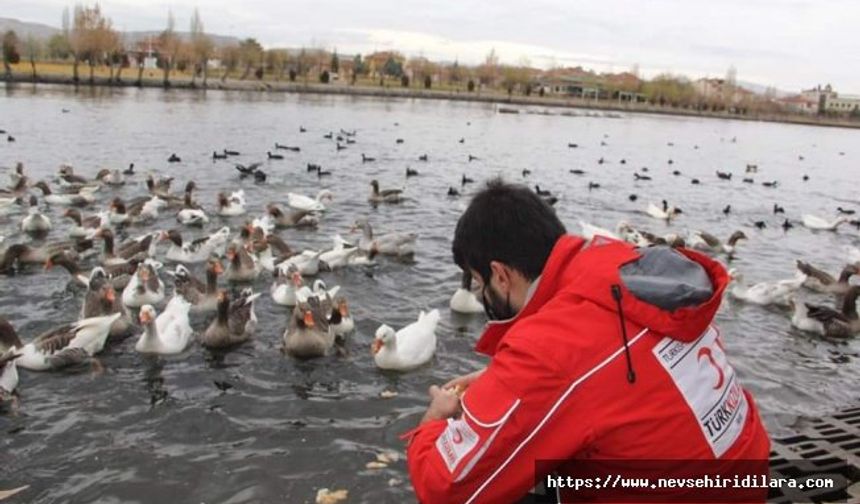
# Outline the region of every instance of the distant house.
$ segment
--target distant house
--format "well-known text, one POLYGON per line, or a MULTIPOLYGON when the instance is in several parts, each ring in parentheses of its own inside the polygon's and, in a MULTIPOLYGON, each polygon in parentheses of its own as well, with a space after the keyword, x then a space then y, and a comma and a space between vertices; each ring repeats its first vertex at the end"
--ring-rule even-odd
POLYGON ((781 98, 776 100, 777 104, 781 105, 785 109, 790 112, 808 114, 816 114, 818 111, 818 99, 812 99, 802 94, 781 98))
POLYGON ((561 95, 583 99, 617 100, 624 101, 644 101, 644 95, 638 92, 641 86, 641 80, 634 74, 627 72, 615 74, 597 74, 592 71, 585 70, 581 67, 571 67, 573 68, 556 69, 550 70, 537 77, 538 90, 542 90, 544 94, 561 95))
POLYGON ((860 97, 849 95, 840 95, 834 90, 830 84, 823 87, 821 85, 802 91, 800 96, 809 101, 816 104, 815 112, 819 113, 846 114, 860 112, 860 97))

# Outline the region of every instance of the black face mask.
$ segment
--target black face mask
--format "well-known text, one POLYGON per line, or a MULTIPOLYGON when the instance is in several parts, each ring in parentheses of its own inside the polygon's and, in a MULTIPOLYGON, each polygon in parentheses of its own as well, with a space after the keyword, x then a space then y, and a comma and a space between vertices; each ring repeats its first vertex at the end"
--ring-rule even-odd
POLYGON ((504 300, 488 283, 485 283, 482 292, 482 299, 485 313, 488 319, 492 321, 507 320, 513 318, 517 314, 511 305, 510 300, 510 294, 509 292, 504 300))

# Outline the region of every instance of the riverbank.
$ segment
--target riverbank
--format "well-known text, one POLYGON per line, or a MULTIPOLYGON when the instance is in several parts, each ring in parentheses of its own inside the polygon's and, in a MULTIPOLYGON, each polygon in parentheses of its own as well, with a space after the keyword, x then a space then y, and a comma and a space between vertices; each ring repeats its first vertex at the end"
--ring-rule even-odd
MULTIPOLYGON (((205 88, 200 78, 195 82, 181 76, 171 78, 170 88, 190 91, 213 90, 257 92, 309 93, 316 94, 362 96, 382 98, 426 99, 464 101, 505 105, 506 111, 514 113, 521 112, 516 106, 594 110, 608 112, 639 113, 750 121, 772 122, 803 125, 860 129, 860 121, 847 119, 814 117, 797 115, 751 114, 746 115, 688 109, 666 106, 603 100, 599 101, 556 96, 514 96, 487 90, 476 91, 403 88, 392 83, 386 86, 350 85, 340 83, 324 84, 318 83, 259 80, 209 79, 205 88)), ((92 82, 82 67, 81 78, 76 84, 69 75, 38 75, 35 80, 30 74, 13 73, 11 79, 0 75, 0 80, 8 84, 46 84, 79 86, 164 88, 163 78, 144 77, 139 81, 128 74, 119 82, 100 75, 93 76, 92 82)))

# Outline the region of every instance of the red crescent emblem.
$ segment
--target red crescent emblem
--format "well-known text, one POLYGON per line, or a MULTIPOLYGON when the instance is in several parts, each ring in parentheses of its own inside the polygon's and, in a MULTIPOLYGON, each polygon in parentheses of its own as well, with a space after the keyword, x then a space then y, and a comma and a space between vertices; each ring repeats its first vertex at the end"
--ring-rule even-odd
POLYGON ((454 444, 459 444, 463 442, 463 438, 459 430, 455 428, 455 431, 452 440, 454 444))
POLYGON ((698 351, 697 356, 698 360, 701 360, 702 356, 706 356, 710 363, 716 370, 718 374, 718 380, 716 384, 713 388, 715 390, 719 389, 722 387, 724 380, 724 375, 723 371, 715 361, 712 355, 711 349, 707 347, 703 347, 698 351))

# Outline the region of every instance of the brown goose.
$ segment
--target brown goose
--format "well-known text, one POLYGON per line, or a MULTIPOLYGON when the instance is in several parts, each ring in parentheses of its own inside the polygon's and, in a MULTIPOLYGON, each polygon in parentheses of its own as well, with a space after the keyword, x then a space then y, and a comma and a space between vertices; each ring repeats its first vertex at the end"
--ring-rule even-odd
POLYGON ((326 315, 322 313, 319 300, 315 296, 311 296, 307 299, 299 301, 290 318, 289 325, 283 336, 284 344, 284 350, 287 354, 297 358, 305 359, 325 356, 334 345, 335 336, 329 325, 326 315))
POLYGON ((792 298, 791 303, 793 310, 792 325, 802 330, 836 338, 847 338, 860 333, 860 317, 858 317, 856 302, 860 291, 860 286, 853 286, 848 289, 842 303, 841 310, 836 310, 829 307, 795 302, 792 298))
POLYGON ((238 246, 235 244, 230 244, 226 251, 226 256, 229 262, 225 276, 229 282, 248 282, 254 280, 259 273, 259 268, 253 257, 249 253, 246 246, 238 246))
POLYGON ((807 280, 803 284, 804 287, 817 292, 843 295, 848 292, 850 287, 849 280, 851 276, 858 274, 858 266, 850 264, 845 266, 837 279, 828 273, 821 270, 805 262, 797 260, 797 269, 807 276, 807 280))
POLYGON ((274 204, 269 204, 267 207, 267 212, 272 218, 274 223, 277 228, 308 227, 314 227, 318 225, 319 221, 310 211, 304 210, 293 210, 286 214, 281 208, 274 204))
POLYGON ((121 302, 105 271, 101 268, 94 268, 89 277, 89 283, 81 313, 81 318, 99 317, 119 313, 121 316, 111 324, 108 339, 119 339, 129 336, 134 327, 128 312, 121 302))
POLYGON ((115 240, 113 232, 108 228, 101 228, 96 232, 96 237, 102 238, 104 242, 103 263, 106 266, 111 266, 128 263, 133 258, 141 259, 138 256, 142 255, 144 260, 148 255, 149 249, 153 239, 154 234, 149 234, 139 239, 130 239, 118 246, 115 246, 115 240))
POLYGON ((230 296, 227 291, 223 290, 218 293, 218 315, 201 336, 200 341, 202 345, 211 348, 224 348, 233 346, 243 343, 251 338, 256 328, 257 318, 254 312, 254 302, 261 294, 255 294, 248 288, 243 290, 239 297, 231 302, 230 296))
POLYGON ((95 268, 89 271, 82 269, 75 258, 65 251, 61 251, 52 255, 45 261, 44 266, 45 270, 49 270, 56 266, 63 267, 70 275, 74 284, 84 287, 88 287, 90 283, 90 279, 93 273, 97 270, 102 270, 109 279, 112 287, 116 290, 122 290, 129 283, 131 276, 136 270, 137 265, 143 259, 139 256, 134 257, 127 262, 95 268))
POLYGON ((16 266, 40 264, 44 264, 53 254, 64 251, 68 252, 73 257, 77 258, 77 253, 91 248, 93 244, 91 240, 81 240, 77 242, 64 241, 45 245, 40 247, 35 247, 25 244, 14 244, 8 247, 0 257, 0 273, 11 272, 16 266))
POLYGON ((170 187, 174 177, 162 178, 156 182, 152 175, 148 175, 146 181, 147 188, 150 194, 165 198, 169 197, 170 187))
POLYGON ((380 190, 378 180, 371 180, 372 192, 368 200, 373 203, 378 203, 382 202, 387 203, 399 203, 402 199, 402 194, 403 190, 399 189, 390 189, 380 190))
POLYGON ((191 303, 191 312, 199 313, 215 311, 217 304, 218 288, 217 284, 219 275, 223 274, 224 270, 220 260, 216 257, 212 257, 207 261, 205 283, 192 276, 186 267, 178 264, 174 273, 175 285, 176 292, 191 303))
POLYGON ((41 371, 58 369, 88 361, 94 355, 102 350, 106 341, 112 324, 122 315, 116 312, 114 315, 89 318, 57 327, 41 334, 17 350, 21 355, 16 361, 17 366, 36 371, 41 371))

